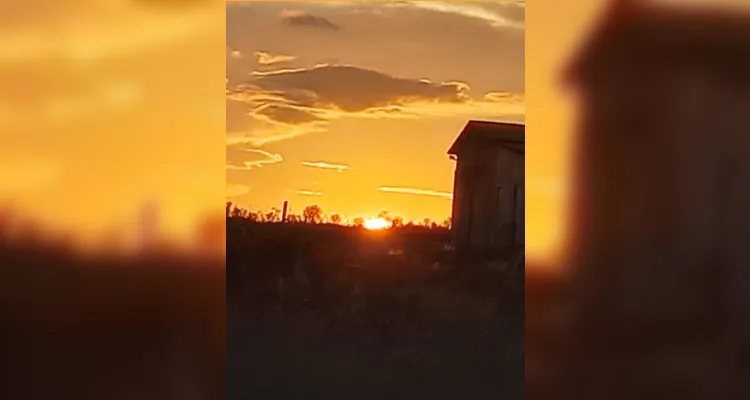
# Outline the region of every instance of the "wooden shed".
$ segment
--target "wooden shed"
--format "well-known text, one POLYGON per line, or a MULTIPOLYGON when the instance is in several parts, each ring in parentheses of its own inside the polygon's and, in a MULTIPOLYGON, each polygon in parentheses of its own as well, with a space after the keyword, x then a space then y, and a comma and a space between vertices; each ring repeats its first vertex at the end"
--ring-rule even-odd
POLYGON ((452 239, 457 250, 474 251, 501 251, 524 246, 525 226, 525 192, 524 183, 525 171, 524 167, 525 155, 525 126, 521 124, 478 121, 469 121, 448 151, 449 156, 456 161, 452 211, 452 239))
MULTIPOLYGON (((738 337, 749 337, 750 248, 747 244, 750 233, 750 144, 748 108, 750 91, 750 11, 630 0, 615 0, 610 5, 564 74, 565 82, 579 93, 580 122, 575 139, 576 155, 569 241, 569 263, 575 268, 572 293, 581 298, 574 334, 590 354, 632 344, 624 342, 623 327, 641 333, 638 348, 648 337, 644 335, 656 320, 665 326, 680 326, 678 335, 700 331, 705 326, 715 326, 738 337), (602 343, 602 349, 592 347, 592 343, 602 343), (596 338, 585 338, 585 331, 596 338)), ((707 358, 717 372, 705 381, 716 392, 703 392, 707 398, 727 397, 729 387, 746 387, 735 371, 721 369, 737 361, 719 363, 707 358), (721 382, 707 381, 721 376, 721 382)), ((611 381, 607 376, 594 379, 592 372, 620 377, 623 370, 602 369, 601 362, 586 370, 574 359, 570 371, 580 374, 581 379, 611 381)), ((747 342, 728 342, 721 354, 739 354, 747 349, 747 342)), ((609 387, 589 392, 592 397, 610 397, 609 387)), ((662 376, 665 370, 643 372, 643 376, 662 376)), ((663 365, 663 361, 643 361, 641 365, 663 365)), ((627 360, 636 359, 629 351, 627 360)))
MULTIPOLYGON (((745 11, 656 4, 629 0, 617 0, 612 3, 564 74, 565 82, 578 91, 580 99, 581 121, 575 140, 576 158, 570 239, 571 257, 587 259, 579 267, 591 264, 592 285, 603 286, 605 281, 598 276, 601 265, 609 265, 625 274, 652 277, 657 270, 668 276, 673 273, 687 279, 688 264, 723 256, 730 274, 748 269, 727 266, 732 263, 744 266, 750 257, 746 243, 750 228, 739 216, 750 215, 750 192, 747 185, 750 173, 747 105, 750 101, 750 12, 745 11), (680 265, 679 270, 667 274, 666 265, 680 265), (608 260, 595 257, 599 252, 608 260)), ((622 282, 641 282, 635 278, 623 278, 622 282)), ((617 290, 642 290, 628 286, 617 290)), ((692 298, 682 292, 676 298, 692 298)))

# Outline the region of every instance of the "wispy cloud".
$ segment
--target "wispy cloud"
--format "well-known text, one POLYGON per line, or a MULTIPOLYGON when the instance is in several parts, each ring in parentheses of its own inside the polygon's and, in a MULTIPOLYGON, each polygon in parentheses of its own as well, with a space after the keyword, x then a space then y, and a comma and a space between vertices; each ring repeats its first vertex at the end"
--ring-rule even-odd
POLYGON ((314 196, 319 197, 323 195, 323 193, 321 192, 305 190, 299 190, 298 189, 297 194, 305 196, 314 196))
POLYGON ((280 63, 283 63, 295 60, 296 58, 295 56, 280 54, 274 54, 269 52, 263 51, 256 51, 254 54, 256 58, 256 63, 263 65, 272 65, 280 63))
POLYGON ((240 184, 227 184, 226 189, 226 196, 227 198, 240 196, 249 192, 250 191, 250 187, 246 185, 240 184))
POLYGON ((341 172, 349 169, 349 166, 344 164, 331 163, 323 161, 303 161, 301 164, 308 167, 321 169, 334 170, 341 172))
POLYGON ((378 189, 378 190, 383 192, 396 193, 416 195, 426 196, 441 197, 445 198, 452 199, 453 195, 449 192, 445 192, 427 189, 404 187, 389 187, 385 186, 378 189))
POLYGON ((490 91, 492 92, 487 92, 484 96, 484 100, 490 102, 499 102, 518 103, 523 104, 525 100, 525 94, 494 91, 490 91))
POLYGON ((473 18, 485 21, 496 27, 524 28, 524 22, 518 20, 504 10, 499 9, 499 7, 506 8, 515 7, 523 13, 525 6, 525 1, 511 1, 499 3, 461 2, 431 1, 405 1, 401 2, 388 3, 388 6, 395 7, 410 7, 438 12, 454 14, 469 18, 473 18))
POLYGON ((227 170, 250 170, 254 168, 259 168, 264 165, 278 163, 284 160, 281 154, 273 153, 260 149, 250 149, 240 148, 236 151, 260 155, 264 158, 256 160, 242 161, 240 165, 229 164, 225 165, 227 170))

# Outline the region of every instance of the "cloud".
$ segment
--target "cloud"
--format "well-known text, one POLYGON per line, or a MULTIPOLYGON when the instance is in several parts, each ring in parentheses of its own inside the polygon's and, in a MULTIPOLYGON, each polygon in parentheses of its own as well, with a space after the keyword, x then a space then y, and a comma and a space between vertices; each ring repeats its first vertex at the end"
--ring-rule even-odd
POLYGON ((452 199, 453 195, 449 192, 445 192, 426 189, 403 187, 381 187, 377 190, 384 192, 417 195, 426 196, 441 197, 445 198, 452 199))
POLYGON ((418 102, 459 102, 468 100, 469 85, 458 81, 440 83, 396 77, 372 70, 346 65, 331 65, 323 64, 307 69, 285 69, 267 72, 253 72, 251 84, 263 91, 282 96, 287 103, 301 106, 332 109, 348 112, 359 112, 418 102))
POLYGON ((524 102, 525 95, 517 93, 500 92, 492 91, 494 92, 489 92, 484 95, 484 100, 490 102, 524 102))
POLYGON ((310 124, 309 128, 320 128, 329 121, 343 115, 373 117, 413 117, 419 115, 404 108, 411 104, 460 103, 469 101, 469 85, 458 81, 438 83, 428 81, 399 78, 371 70, 351 66, 333 65, 320 65, 307 69, 283 69, 267 72, 254 72, 250 81, 239 85, 228 93, 228 99, 249 105, 246 115, 273 124, 293 125, 310 124))
POLYGON ((525 1, 505 1, 507 2, 489 3, 484 4, 484 7, 495 10, 503 15, 507 19, 510 21, 522 24, 525 24, 525 1))
POLYGON ((396 77, 373 70, 347 65, 334 65, 322 64, 310 68, 280 69, 264 72, 254 71, 249 80, 227 90, 227 117, 228 143, 251 143, 257 146, 314 132, 324 131, 329 121, 344 117, 395 118, 412 118, 425 115, 436 116, 472 116, 492 118, 521 115, 525 112, 523 95, 494 91, 479 99, 472 99, 470 86, 464 82, 458 81, 434 82, 428 79, 412 79, 396 77), (243 132, 238 128, 243 124, 252 128, 243 132))
POLYGON ((263 119, 297 125, 319 121, 323 121, 325 119, 316 115, 314 110, 287 104, 279 104, 265 103, 255 108, 252 112, 252 114, 263 119))
POLYGON ((246 129, 234 131, 228 131, 226 134, 226 142, 227 146, 248 144, 254 146, 262 146, 267 144, 286 140, 305 135, 324 131, 324 127, 319 124, 306 124, 294 126, 283 124, 250 124, 253 126, 246 129))
POLYGON ((336 121, 367 118, 372 120, 437 118, 520 120, 525 112, 522 97, 509 96, 505 99, 483 96, 488 92, 524 93, 524 30, 511 27, 496 27, 487 22, 497 14, 508 20, 519 19, 509 15, 524 10, 517 2, 472 2, 446 6, 441 2, 394 6, 392 2, 250 2, 227 4, 226 39, 228 48, 239 49, 253 64, 228 63, 228 97, 240 111, 227 114, 227 143, 249 143, 255 147, 263 147, 271 143, 338 128, 336 121), (312 30, 304 34, 279 21, 280 16, 292 19, 303 15, 320 16, 346 30, 346 34, 317 34, 312 30), (295 56, 295 61, 267 65, 255 63, 255 52, 295 56), (442 6, 442 12, 431 9, 442 6))
POLYGON ((256 51, 254 54, 256 58, 256 63, 263 65, 272 65, 280 63, 283 63, 295 60, 297 57, 288 55, 280 54, 275 54, 263 51, 256 51))
POLYGON ((261 149, 253 148, 245 148, 234 146, 227 146, 227 161, 226 170, 237 170, 248 171, 254 168, 259 168, 265 165, 283 162, 283 157, 277 153, 272 153, 261 149), (256 158, 254 159, 247 160, 248 156, 256 158))
POLYGON ((321 131, 326 121, 321 120, 313 115, 306 115, 303 109, 285 104, 284 98, 277 96, 268 96, 254 92, 233 92, 229 90, 227 95, 226 106, 226 142, 227 146, 243 144, 260 147, 272 142, 293 138, 301 135, 321 131))
POLYGON ((298 190, 296 193, 300 195, 307 196, 314 196, 319 197, 323 196, 323 193, 321 192, 305 190, 298 190))
POLYGON ((228 198, 240 196, 249 192, 250 191, 250 187, 246 185, 240 184, 227 184, 226 189, 226 197, 228 198))
POLYGON ((325 17, 314 15, 298 10, 284 10, 280 13, 280 17, 284 23, 293 26, 318 28, 319 29, 333 30, 335 31, 340 29, 340 26, 334 23, 325 17))
POLYGON ((490 23, 493 27, 506 28, 524 28, 525 10, 525 2, 512 1, 495 3, 428 1, 401 1, 386 4, 386 6, 393 7, 409 7, 443 13, 458 15, 464 17, 476 19, 490 23))
MULTIPOLYGON (((468 79, 473 89, 482 93, 492 90, 523 92, 524 80, 524 30, 510 27, 495 27, 481 19, 468 17, 455 13, 441 12, 409 5, 393 6, 393 2, 299 2, 294 5, 281 2, 253 2, 242 3, 242 7, 227 5, 226 38, 228 45, 240 49, 247 54, 262 50, 295 55, 301 63, 324 63, 361 66, 402 77, 417 78, 429 76, 441 81, 453 78, 468 79), (278 22, 278 15, 285 9, 295 8, 311 14, 325 17, 345 28, 346 34, 319 35, 315 33, 300 35, 300 31, 278 22)), ((483 8, 512 20, 518 19, 508 15, 524 11, 522 5, 516 2, 455 2, 457 6, 464 5, 483 8)))
POLYGON ((310 161, 303 161, 301 164, 308 167, 322 169, 335 170, 341 172, 349 169, 349 165, 342 164, 330 163, 322 161, 318 161, 314 162, 310 161))

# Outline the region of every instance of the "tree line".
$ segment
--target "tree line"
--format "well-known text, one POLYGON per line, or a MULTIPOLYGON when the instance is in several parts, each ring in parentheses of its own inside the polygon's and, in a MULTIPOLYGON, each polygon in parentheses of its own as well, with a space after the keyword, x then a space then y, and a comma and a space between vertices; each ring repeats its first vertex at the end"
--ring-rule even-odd
MULTIPOLYGON (((285 219, 283 218, 282 211, 275 207, 265 211, 248 209, 228 201, 226 204, 226 218, 244 219, 249 221, 263 223, 292 223, 315 224, 332 224, 336 225, 360 227, 365 224, 365 218, 357 217, 351 219, 347 219, 336 213, 326 214, 320 206, 316 205, 308 205, 299 213, 288 212, 285 219)), ((419 221, 406 220, 402 217, 392 215, 387 211, 384 210, 378 213, 377 218, 384 220, 393 228, 406 227, 424 227, 434 229, 443 228, 448 230, 451 226, 451 221, 450 217, 438 222, 429 218, 425 218, 419 221)))

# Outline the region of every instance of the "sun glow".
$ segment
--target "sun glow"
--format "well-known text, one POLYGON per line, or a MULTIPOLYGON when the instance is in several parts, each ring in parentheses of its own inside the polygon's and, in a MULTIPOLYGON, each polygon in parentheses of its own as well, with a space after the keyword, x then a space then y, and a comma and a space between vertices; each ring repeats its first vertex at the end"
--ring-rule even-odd
POLYGON ((388 222, 382 218, 373 218, 365 221, 363 225, 366 229, 371 230, 379 230, 384 229, 388 227, 388 222))

